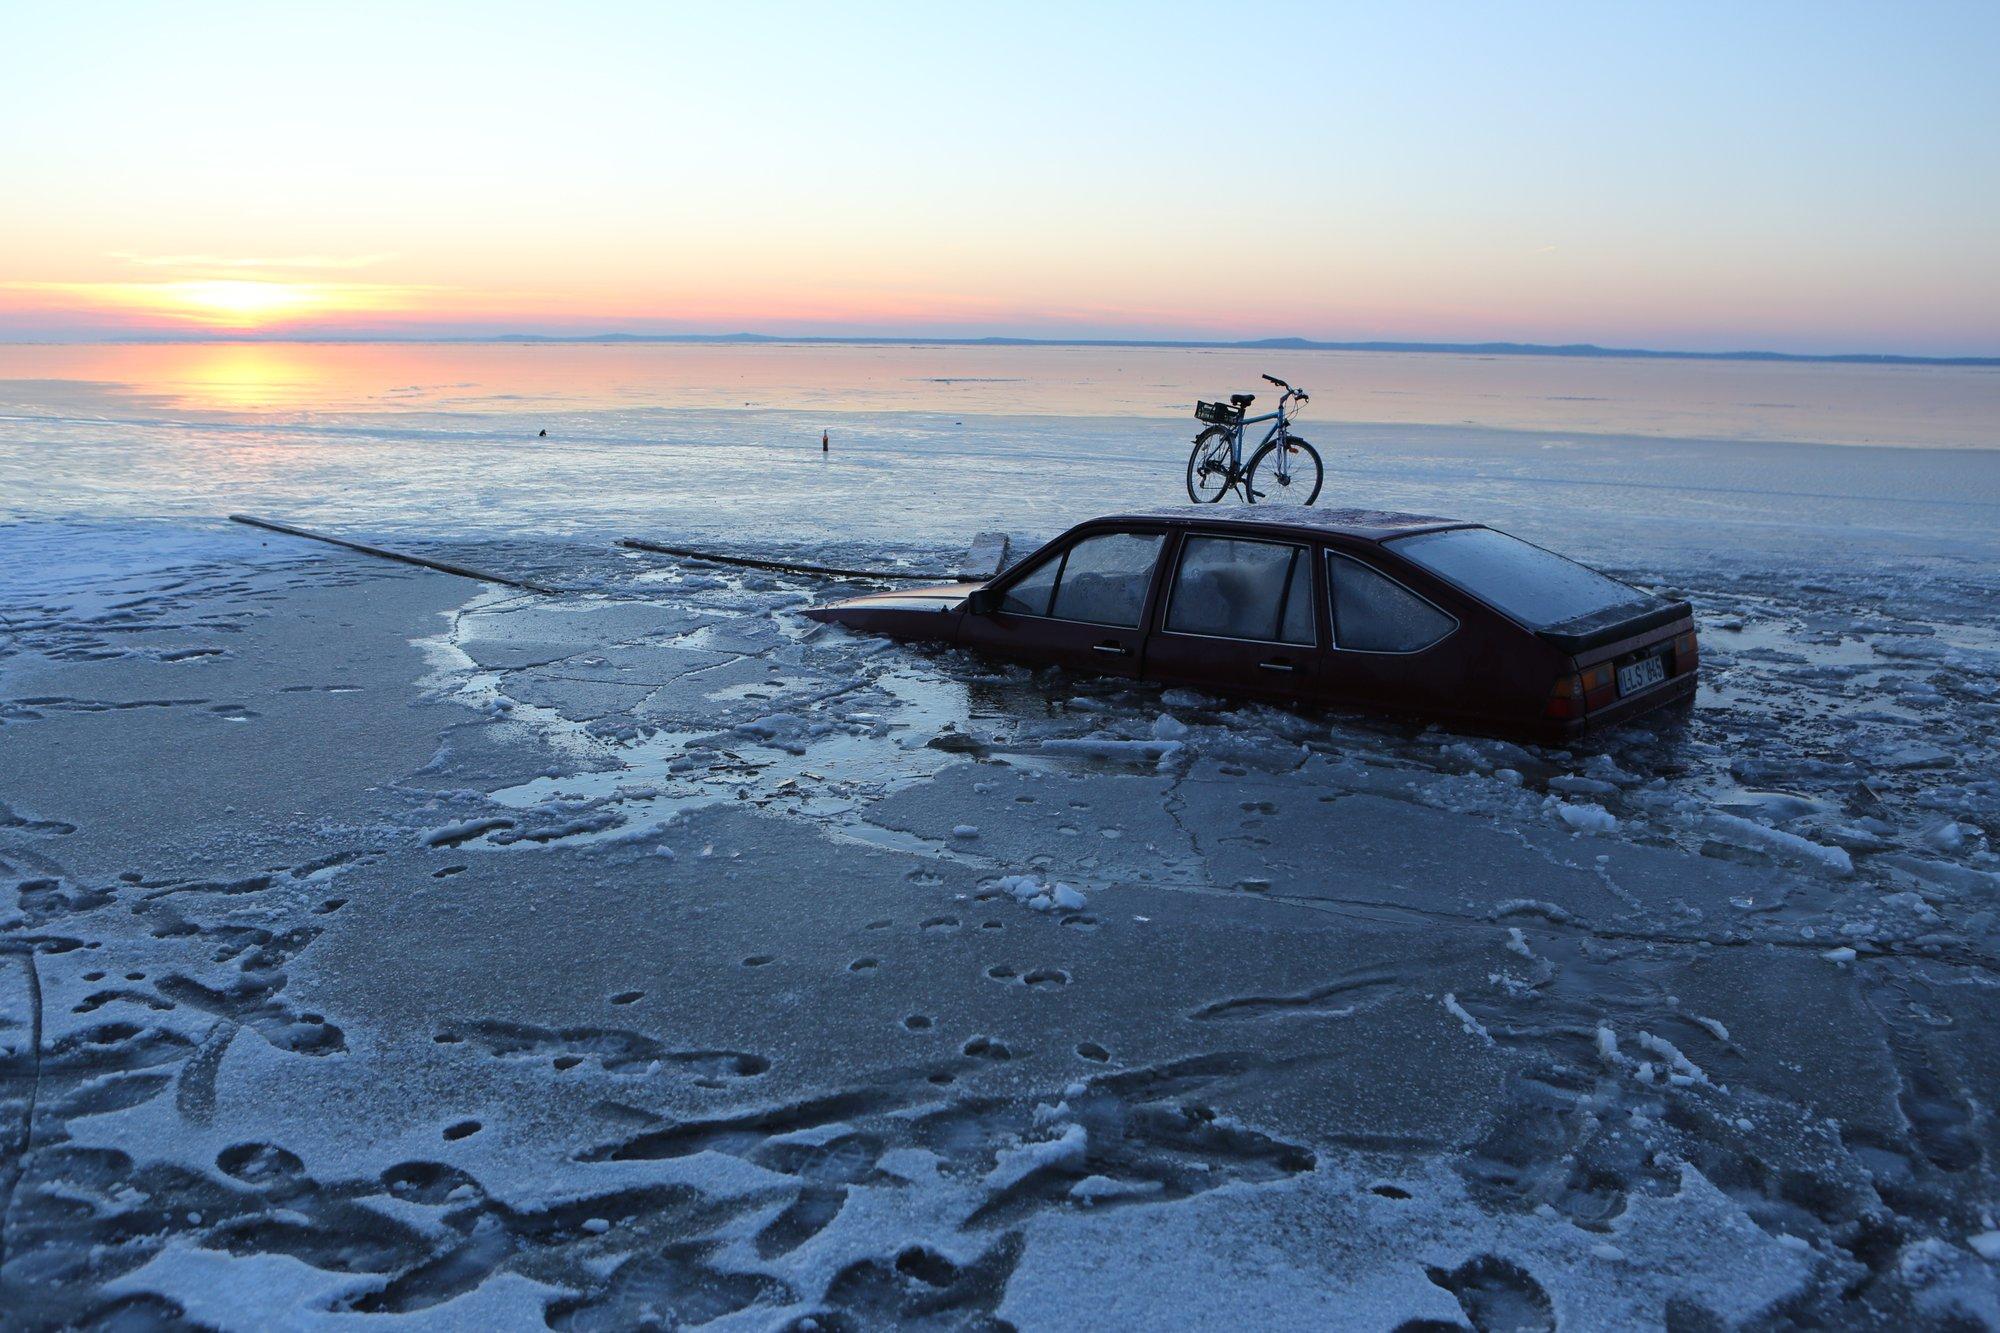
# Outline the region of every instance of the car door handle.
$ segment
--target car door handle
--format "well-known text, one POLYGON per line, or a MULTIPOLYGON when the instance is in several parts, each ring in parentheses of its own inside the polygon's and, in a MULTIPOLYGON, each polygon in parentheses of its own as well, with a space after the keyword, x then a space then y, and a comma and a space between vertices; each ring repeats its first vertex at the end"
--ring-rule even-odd
POLYGON ((1092 646, 1094 651, 1111 655, 1124 656, 1130 655, 1130 649, 1114 641, 1103 641, 1092 646))
POLYGON ((1267 670, 1288 673, 1294 672, 1296 668, 1290 663, 1280 659, 1266 660, 1259 663, 1260 668, 1267 670))

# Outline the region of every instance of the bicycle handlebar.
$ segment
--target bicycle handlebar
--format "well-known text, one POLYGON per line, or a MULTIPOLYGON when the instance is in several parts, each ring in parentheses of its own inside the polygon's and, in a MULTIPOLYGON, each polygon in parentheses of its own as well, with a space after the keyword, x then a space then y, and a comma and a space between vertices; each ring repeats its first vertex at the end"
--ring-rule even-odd
POLYGON ((1268 382, 1281 388, 1289 389, 1291 386, 1284 381, 1268 374, 1265 374, 1260 377, 1268 382))

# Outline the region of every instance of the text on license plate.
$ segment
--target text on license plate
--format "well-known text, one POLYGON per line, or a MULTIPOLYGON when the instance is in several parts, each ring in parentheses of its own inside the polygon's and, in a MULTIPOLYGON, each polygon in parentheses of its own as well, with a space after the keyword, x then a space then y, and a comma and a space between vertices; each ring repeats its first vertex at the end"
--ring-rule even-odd
POLYGON ((1654 655, 1617 669, 1617 680, 1620 696, 1631 695, 1661 683, 1667 677, 1663 655, 1654 655))

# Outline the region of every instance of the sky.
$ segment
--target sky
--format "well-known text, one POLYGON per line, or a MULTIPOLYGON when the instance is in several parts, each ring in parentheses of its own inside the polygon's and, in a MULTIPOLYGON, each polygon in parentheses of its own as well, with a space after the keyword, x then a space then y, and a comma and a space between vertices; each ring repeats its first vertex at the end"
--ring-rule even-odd
POLYGON ((1704 350, 2000 355, 2000 5, 1988 3, 1360 4, 378 4, 0 3, 0 339, 755 331, 773 334, 1575 342, 1704 350))

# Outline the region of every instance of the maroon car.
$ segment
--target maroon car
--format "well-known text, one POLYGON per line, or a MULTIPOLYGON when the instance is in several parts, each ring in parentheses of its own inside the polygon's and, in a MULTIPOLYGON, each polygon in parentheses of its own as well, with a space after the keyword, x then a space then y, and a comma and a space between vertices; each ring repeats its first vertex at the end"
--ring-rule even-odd
POLYGON ((982 586, 956 585, 866 596, 806 610, 810 618, 900 638, 938 641, 1018 660, 1207 690, 1395 710, 1559 741, 1694 695, 1699 654, 1691 610, 1484 525, 1390 512, 1261 505, 1233 512, 1199 505, 1104 517, 1080 524, 982 586))

